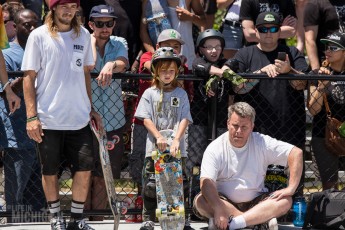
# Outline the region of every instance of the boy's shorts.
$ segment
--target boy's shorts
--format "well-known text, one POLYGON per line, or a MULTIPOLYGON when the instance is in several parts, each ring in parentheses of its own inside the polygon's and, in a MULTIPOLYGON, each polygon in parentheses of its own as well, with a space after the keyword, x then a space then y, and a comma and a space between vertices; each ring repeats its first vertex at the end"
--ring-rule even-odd
POLYGON ((62 160, 66 158, 68 162, 71 166, 71 170, 72 174, 78 171, 91 171, 94 166, 92 147, 93 149, 92 134, 91 128, 88 124, 87 126, 79 130, 43 130, 44 136, 42 136, 42 142, 38 144, 38 152, 40 160, 42 167, 42 175, 57 175, 59 171, 59 167, 62 160))
MULTIPOLYGON (((224 195, 220 193, 218 193, 219 196, 221 200, 224 200, 230 203, 236 207, 239 211, 244 212, 250 209, 262 201, 266 199, 269 195, 269 193, 263 193, 252 200, 247 202, 237 203, 235 203, 230 200, 224 195)), ((193 211, 195 215, 199 218, 203 220, 206 220, 207 218, 201 215, 197 209, 195 207, 195 201, 197 197, 201 196, 201 191, 200 193, 196 195, 193 201, 193 211)))

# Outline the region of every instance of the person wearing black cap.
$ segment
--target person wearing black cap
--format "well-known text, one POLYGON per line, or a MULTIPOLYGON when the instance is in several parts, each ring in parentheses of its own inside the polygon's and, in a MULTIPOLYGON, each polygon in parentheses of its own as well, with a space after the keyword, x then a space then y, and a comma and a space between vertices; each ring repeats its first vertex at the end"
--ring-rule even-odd
MULTIPOLYGON (((105 130, 109 141, 115 141, 116 143, 113 148, 109 149, 109 154, 113 176, 116 179, 120 179, 122 157, 124 152, 123 127, 126 123, 124 107, 122 98, 121 79, 112 79, 113 73, 118 73, 123 72, 129 67, 127 42, 124 38, 111 35, 117 18, 112 7, 107 5, 97 5, 92 8, 90 14, 89 27, 94 31, 91 35, 91 41, 95 63, 95 67, 93 72, 99 74, 97 78, 92 80, 91 84, 92 92, 92 99, 95 110, 101 114, 105 130)), ((91 187, 86 205, 86 209, 106 209, 107 201, 107 194, 101 166, 99 160, 99 150, 96 137, 94 139, 94 146, 95 168, 92 172, 91 187)), ((96 220, 103 220, 103 216, 95 217, 89 219, 96 220)))
MULTIPOLYGON (((345 120, 345 81, 330 81, 326 80, 322 81, 310 81, 310 85, 308 95, 308 109, 313 116, 312 144, 315 160, 316 161, 322 182, 323 190, 337 187, 338 183, 339 157, 331 153, 326 149, 324 140, 325 136, 326 120, 327 113, 324 104, 323 94, 327 95, 327 99, 332 116, 341 121, 345 120)), ((318 71, 319 74, 338 75, 345 75, 345 33, 336 32, 320 40, 326 47, 325 52, 326 60, 318 71)), ((341 160, 343 167, 345 162, 341 160)))
POLYGON ((325 50, 324 44, 319 40, 329 35, 340 30, 342 26, 342 30, 345 30, 345 0, 313 0, 311 1, 307 1, 304 11, 304 22, 305 40, 306 52, 308 56, 309 62, 312 70, 318 70, 321 66, 322 62, 325 58, 324 50, 325 50))
MULTIPOLYGON (((239 95, 235 95, 235 101, 245 101, 252 104, 257 113, 256 129, 260 132, 288 142, 303 148, 305 140, 305 121, 299 118, 305 116, 304 99, 303 89, 306 87, 306 81, 292 80, 290 81, 286 80, 264 79, 260 80, 252 79, 245 84, 245 87, 237 88, 236 91, 239 95)), ((271 78, 279 77, 279 75, 289 73, 300 74, 308 71, 308 66, 304 57, 295 47, 290 47, 278 43, 279 35, 281 31, 280 25, 281 25, 279 16, 271 12, 264 12, 257 17, 255 31, 259 41, 259 44, 240 49, 234 58, 239 61, 239 68, 238 72, 246 72, 266 74, 271 78), (280 56, 278 60, 278 53, 280 56)))
POLYGON ((51 223, 51 229, 69 230, 80 229, 93 230, 83 219, 83 210, 89 187, 91 171, 94 166, 92 148, 92 132, 89 124, 90 118, 95 120, 98 126, 102 129, 102 122, 99 114, 92 109, 91 90, 91 80, 90 71, 94 65, 92 53, 90 34, 81 24, 76 15, 80 0, 50 0, 50 12, 46 17, 45 24, 32 31, 27 42, 22 64, 22 69, 24 73, 24 97, 26 106, 27 118, 26 128, 29 137, 38 143, 38 149, 42 170, 42 175, 43 186, 49 209, 52 216, 51 223), (58 178, 59 164, 65 157, 70 164, 73 177, 71 213, 71 218, 67 226, 60 210, 58 178))
POLYGON ((255 30, 256 20, 259 14, 265 12, 274 12, 278 14, 279 18, 282 22, 281 29, 279 36, 280 39, 284 39, 294 37, 296 32, 296 28, 297 22, 296 16, 295 7, 292 0, 283 0, 285 1, 277 0, 242 0, 240 11, 240 20, 242 23, 243 33, 246 41, 250 43, 255 42, 259 42, 255 30))

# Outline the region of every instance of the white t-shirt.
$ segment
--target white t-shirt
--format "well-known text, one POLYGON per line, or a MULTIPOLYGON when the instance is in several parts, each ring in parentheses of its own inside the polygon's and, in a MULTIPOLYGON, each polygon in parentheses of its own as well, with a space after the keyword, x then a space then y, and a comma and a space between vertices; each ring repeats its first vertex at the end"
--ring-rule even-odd
POLYGON ((87 94, 84 71, 84 66, 94 65, 90 41, 90 34, 85 28, 81 27, 81 32, 80 36, 76 38, 72 30, 68 32, 59 32, 57 38, 52 38, 49 33, 46 25, 42 25, 31 33, 28 39, 25 50, 22 65, 22 70, 34 70, 37 74, 35 85, 36 93, 37 112, 42 125, 43 129, 62 130, 77 130, 86 126, 89 121, 89 114, 91 110, 91 106, 89 98, 87 94))
POLYGON ((245 146, 241 148, 234 147, 230 144, 229 137, 229 132, 226 132, 211 143, 206 149, 202 160, 200 177, 209 178, 216 182, 217 191, 223 194, 235 203, 247 202, 252 200, 262 192, 268 191, 264 186, 264 181, 268 165, 273 164, 287 166, 287 157, 294 146, 288 143, 277 140, 269 136, 254 132, 250 136, 245 146))
MULTIPOLYGON (((174 7, 168 7, 169 9, 169 19, 172 25, 173 29, 177 30, 181 35, 182 39, 185 43, 186 44, 182 45, 181 54, 185 56, 187 59, 187 64, 189 71, 190 69, 191 71, 193 62, 196 57, 195 52, 195 48, 193 39, 192 28, 193 23, 190 21, 182 21, 177 17, 176 8, 174 7)), ((179 7, 186 9, 187 9, 186 5, 185 0, 179 0, 179 7)))

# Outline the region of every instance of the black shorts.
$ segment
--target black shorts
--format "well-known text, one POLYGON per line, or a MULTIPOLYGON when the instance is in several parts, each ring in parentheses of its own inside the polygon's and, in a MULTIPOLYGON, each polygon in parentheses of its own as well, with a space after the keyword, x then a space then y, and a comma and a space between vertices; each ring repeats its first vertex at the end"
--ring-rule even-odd
POLYGON ((65 158, 71 166, 71 172, 73 173, 77 171, 89 171, 93 169, 94 165, 92 149, 93 147, 92 136, 92 132, 89 125, 79 130, 43 130, 44 136, 42 136, 42 142, 38 144, 38 152, 40 160, 42 167, 42 175, 57 175, 59 168, 60 164, 65 158))
POLYGON ((216 0, 204 0, 204 10, 205 14, 211 15, 216 13, 217 11, 217 5, 216 0))
MULTIPOLYGON (((230 203, 235 206, 235 208, 242 212, 244 212, 250 209, 262 201, 266 199, 269 195, 269 193, 263 193, 258 196, 252 200, 247 202, 239 203, 235 203, 230 200, 224 195, 220 193, 218 194, 221 200, 224 200, 230 203)), ((207 219, 206 217, 202 216, 199 212, 195 207, 195 201, 197 197, 201 195, 201 191, 200 193, 196 195, 193 201, 193 211, 196 216, 201 219, 207 219)))

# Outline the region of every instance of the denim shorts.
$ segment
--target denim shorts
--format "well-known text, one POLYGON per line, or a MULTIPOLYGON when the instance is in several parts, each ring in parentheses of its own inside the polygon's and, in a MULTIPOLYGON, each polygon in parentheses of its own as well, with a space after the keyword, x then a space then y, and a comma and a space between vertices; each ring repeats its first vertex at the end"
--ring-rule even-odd
POLYGON ((224 49, 226 50, 229 49, 233 50, 237 50, 243 47, 243 34, 242 27, 235 27, 230 25, 224 24, 223 27, 223 33, 222 31, 225 41, 225 45, 224 49))

